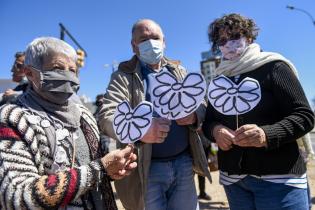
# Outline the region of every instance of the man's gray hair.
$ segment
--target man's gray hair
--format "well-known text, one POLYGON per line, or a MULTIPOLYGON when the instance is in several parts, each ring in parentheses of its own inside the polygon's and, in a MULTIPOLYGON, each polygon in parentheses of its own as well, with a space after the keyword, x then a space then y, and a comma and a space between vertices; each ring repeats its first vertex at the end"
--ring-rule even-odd
POLYGON ((162 29, 160 25, 154 21, 150 19, 140 19, 134 23, 132 27, 132 39, 134 39, 134 36, 135 32, 142 23, 147 21, 150 22, 151 22, 158 27, 164 37, 164 35, 162 29))
POLYGON ((43 58, 46 56, 53 54, 63 54, 67 56, 75 62, 76 62, 77 58, 76 50, 67 43, 59 39, 52 37, 40 37, 35 39, 27 46, 27 48, 25 54, 25 65, 28 66, 26 65, 32 66, 38 69, 42 69, 43 63, 43 58))

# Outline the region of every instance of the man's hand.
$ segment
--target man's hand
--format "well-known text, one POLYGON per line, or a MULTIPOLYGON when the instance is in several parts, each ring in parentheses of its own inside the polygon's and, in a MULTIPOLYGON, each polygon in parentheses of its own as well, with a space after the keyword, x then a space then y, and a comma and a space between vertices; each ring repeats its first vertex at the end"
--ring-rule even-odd
POLYGON ((165 138, 167 137, 168 133, 170 130, 171 121, 167 119, 163 118, 153 118, 152 121, 151 125, 149 129, 146 134, 145 134, 141 140, 142 142, 147 143, 160 143, 164 142, 165 138))
POLYGON ((137 167, 137 163, 135 162, 137 158, 137 157, 133 152, 134 148, 132 145, 128 145, 123 149, 119 150, 115 150, 105 155, 101 160, 102 163, 107 173, 112 179, 117 179, 115 180, 121 179, 131 173, 131 171, 137 167))
POLYGON ((12 89, 7 89, 4 93, 3 95, 5 96, 9 96, 15 94, 16 94, 14 90, 12 89))
POLYGON ((266 140, 266 136, 264 132, 261 128, 254 124, 249 124, 241 126, 239 129, 238 128, 235 132, 235 139, 234 144, 235 144, 242 147, 266 147, 267 145, 266 140))
POLYGON ((176 123, 179 125, 191 125, 195 123, 197 119, 196 113, 194 112, 189 115, 183 118, 176 120, 176 123))
POLYGON ((215 139, 217 144, 221 150, 226 151, 230 150, 232 148, 233 140, 234 142, 235 133, 234 131, 222 125, 218 125, 214 127, 213 132, 213 136, 215 139))

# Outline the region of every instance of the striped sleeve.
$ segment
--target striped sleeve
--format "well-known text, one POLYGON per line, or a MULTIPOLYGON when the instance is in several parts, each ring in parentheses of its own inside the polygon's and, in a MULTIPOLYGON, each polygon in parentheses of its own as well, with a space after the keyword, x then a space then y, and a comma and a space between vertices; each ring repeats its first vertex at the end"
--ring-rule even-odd
POLYGON ((0 203, 1 209, 54 209, 60 207, 67 206, 72 200, 76 200, 88 190, 94 186, 97 179, 96 172, 102 170, 101 164, 98 160, 94 161, 87 165, 54 174, 41 176, 34 162, 34 158, 31 153, 25 142, 18 138, 6 140, 4 139, 0 140, 0 203))

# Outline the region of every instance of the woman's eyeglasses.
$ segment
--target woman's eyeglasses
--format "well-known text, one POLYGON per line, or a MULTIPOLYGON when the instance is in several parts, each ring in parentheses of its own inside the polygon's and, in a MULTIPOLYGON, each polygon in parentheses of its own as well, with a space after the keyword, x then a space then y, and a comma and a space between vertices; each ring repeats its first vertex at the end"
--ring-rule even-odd
POLYGON ((217 42, 217 45, 220 46, 224 46, 228 41, 233 40, 237 40, 241 38, 242 36, 242 34, 240 33, 237 33, 230 35, 222 37, 222 38, 220 37, 217 42))

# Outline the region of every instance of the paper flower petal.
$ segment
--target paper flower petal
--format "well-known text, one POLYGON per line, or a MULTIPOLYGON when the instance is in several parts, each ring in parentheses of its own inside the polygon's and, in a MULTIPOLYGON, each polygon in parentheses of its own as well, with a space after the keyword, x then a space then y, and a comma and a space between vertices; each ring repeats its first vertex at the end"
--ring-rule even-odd
POLYGON ((169 85, 171 85, 177 82, 176 78, 171 74, 167 72, 163 72, 159 74, 155 77, 158 82, 162 84, 169 85))
POLYGON ((118 114, 114 120, 114 124, 117 125, 118 125, 124 120, 125 116, 125 115, 123 112, 122 114, 118 114))
POLYGON ((211 81, 217 88, 221 88, 228 89, 234 87, 234 83, 231 80, 224 76, 220 76, 215 78, 211 81))
POLYGON ((153 92, 153 95, 156 97, 161 97, 168 93, 170 90, 171 92, 171 85, 163 85, 165 84, 161 85, 155 88, 153 92))
POLYGON ((159 98, 158 101, 160 105, 165 105, 169 104, 169 103, 171 99, 176 93, 170 89, 169 90, 164 93, 164 94, 159 97, 157 96, 158 97, 154 96, 154 97, 159 98))
POLYGON ((151 91, 151 99, 155 107, 155 111, 161 116, 169 119, 174 120, 185 117, 195 111, 203 101, 206 90, 206 84, 203 76, 198 73, 190 73, 181 81, 177 81, 173 75, 167 71, 163 71, 163 72, 159 74, 154 76, 150 81, 151 91))
POLYGON ((127 125, 127 123, 125 120, 120 123, 116 125, 116 134, 120 135, 123 131, 124 130, 126 125, 127 125))
MULTIPOLYGON (((127 129, 124 129, 121 136, 122 140, 126 140, 126 139, 130 133, 131 132, 131 128, 130 130, 132 122, 128 122, 126 128, 127 129)), ((131 140, 130 138, 129 140, 131 140)))
POLYGON ((202 94, 203 94, 203 93, 205 89, 201 87, 183 87, 183 92, 184 92, 192 96, 198 96, 202 94))
POLYGON ((254 80, 255 79, 245 78, 239 85, 239 91, 242 92, 251 92, 257 90, 259 87, 259 85, 258 81, 254 80))
POLYGON ((226 95, 228 96, 226 97, 222 97, 222 100, 223 102, 221 106, 222 106, 224 114, 225 113, 227 113, 234 109, 235 105, 235 97, 231 96, 226 95))
POLYGON ((122 103, 117 106, 119 107, 117 107, 119 112, 122 113, 129 113, 130 112, 130 108, 129 104, 125 101, 123 102, 122 103))
POLYGON ((181 93, 176 93, 174 91, 170 98, 168 104, 168 109, 171 110, 175 109, 176 108, 180 105, 181 99, 181 93))
POLYGON ((152 114, 153 109, 152 108, 152 104, 150 103, 142 103, 136 107, 133 112, 133 116, 136 118, 137 117, 141 117, 143 118, 151 114, 152 114))
POLYGON ((142 135, 141 130, 141 128, 140 130, 137 124, 136 126, 136 124, 132 122, 131 124, 130 122, 129 137, 132 142, 134 142, 139 139, 140 139, 142 135))
POLYGON ((184 88, 187 87, 197 87, 202 84, 204 80, 203 76, 198 73, 191 73, 187 75, 183 81, 183 83, 182 83, 184 88))
POLYGON ((260 96, 258 94, 254 93, 242 92, 244 93, 238 93, 238 97, 244 100, 244 101, 248 101, 248 102, 257 100, 260 96))
POLYGON ((232 104, 233 107, 233 102, 232 98, 229 94, 226 94, 222 95, 223 96, 217 98, 214 102, 214 106, 219 107, 227 105, 230 106, 229 104, 232 104))
POLYGON ((150 120, 145 118, 141 118, 135 117, 135 119, 134 117, 132 121, 135 125, 136 124, 137 127, 142 128, 146 127, 149 123, 150 125, 150 120))
POLYGON ((214 99, 220 98, 221 97, 226 94, 227 94, 227 92, 225 88, 217 88, 210 90, 208 96, 209 94, 209 98, 214 99))
POLYGON ((186 92, 185 90, 182 94, 182 98, 181 102, 182 106, 186 109, 190 109, 191 108, 197 104, 197 102, 195 98, 193 96, 195 95, 190 95, 192 94, 186 92))
POLYGON ((225 115, 232 115, 243 114, 247 112, 256 107, 259 102, 261 98, 261 93, 260 86, 258 81, 252 78, 245 78, 238 84, 236 84, 226 77, 222 75, 212 80, 209 85, 208 90, 208 99, 211 105, 219 112, 225 115))
POLYGON ((127 101, 124 101, 118 105, 114 114, 113 127, 118 138, 122 143, 132 143, 141 139, 145 134, 149 128, 152 122, 153 106, 151 103, 145 101, 137 105, 137 107, 133 110, 127 101))
POLYGON ((239 114, 241 114, 245 113, 251 109, 250 103, 246 100, 242 98, 238 97, 236 97, 236 102, 237 106, 235 106, 236 109, 239 114))

